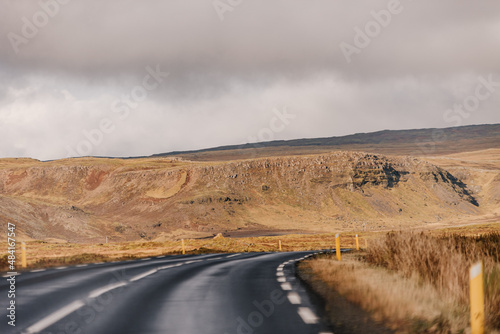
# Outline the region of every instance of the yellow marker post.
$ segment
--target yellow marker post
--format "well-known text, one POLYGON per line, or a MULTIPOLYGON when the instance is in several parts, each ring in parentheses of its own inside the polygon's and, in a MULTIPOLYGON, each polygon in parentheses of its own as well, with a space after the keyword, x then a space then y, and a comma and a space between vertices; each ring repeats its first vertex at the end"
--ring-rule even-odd
POLYGON ((21 245, 21 260, 22 268, 26 268, 27 266, 26 250, 26 246, 25 242, 22 242, 21 245))
POLYGON ((359 250, 359 243, 358 236, 356 233, 356 250, 359 250))
POLYGON ((471 317, 471 334, 484 334, 484 302, 483 279, 483 265, 481 260, 470 268, 470 295, 471 317))
POLYGON ((365 238, 365 249, 369 248, 368 247, 368 245, 366 237, 365 238))
POLYGON ((282 251, 282 244, 280 239, 279 242, 279 251, 282 251))
POLYGON ((336 237, 336 256, 338 261, 341 261, 340 244, 339 234, 337 232, 336 237))
POLYGON ((185 246, 184 239, 182 239, 182 254, 185 255, 186 254, 185 250, 185 246))

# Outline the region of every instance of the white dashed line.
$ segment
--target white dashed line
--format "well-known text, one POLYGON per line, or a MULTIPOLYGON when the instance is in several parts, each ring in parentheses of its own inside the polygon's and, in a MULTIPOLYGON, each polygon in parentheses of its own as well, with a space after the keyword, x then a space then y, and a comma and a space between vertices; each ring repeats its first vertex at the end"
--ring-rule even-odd
POLYGON ((38 269, 34 270, 29 271, 33 273, 34 273, 46 271, 46 269, 38 269))
POLYGON ((215 260, 219 260, 223 258, 221 257, 216 257, 218 258, 213 258, 207 259, 210 261, 215 260))
POLYGON ((298 309, 298 313, 299 315, 306 324, 314 324, 318 323, 318 318, 313 312, 310 308, 306 307, 299 307, 298 309))
POLYGON ((82 303, 84 302, 78 300, 53 313, 31 326, 27 328, 28 329, 24 332, 29 334, 34 333, 38 333, 70 314, 77 310, 86 304, 82 303))
POLYGON ((54 269, 59 270, 65 269, 68 267, 66 266, 60 266, 62 267, 57 267, 54 269))
POLYGON ((287 297, 291 304, 292 304, 296 305, 301 304, 301 299, 299 295, 295 292, 292 292, 288 293, 287 297))
POLYGON ((111 290, 127 285, 128 284, 124 282, 120 282, 118 283, 112 284, 102 288, 95 290, 89 294, 89 298, 96 298, 101 295, 111 290))
POLYGON ((154 270, 151 270, 142 274, 136 276, 129 280, 131 281, 131 282, 139 280, 153 274, 157 272, 157 269, 152 269, 154 270))
POLYGON ((96 265, 104 264, 104 262, 98 262, 96 263, 93 264, 96 265))
POLYGON ((240 255, 241 255, 241 253, 237 253, 237 254, 230 255, 225 258, 228 258, 234 257, 240 255))
POLYGON ((81 264, 79 265, 74 266, 76 267, 85 267, 89 265, 87 264, 81 264))
POLYGON ((284 277, 278 277, 277 280, 278 282, 282 283, 286 282, 286 278, 284 277))
POLYGON ((282 271, 278 271, 276 274, 276 276, 284 276, 284 273, 282 271))
POLYGON ((20 273, 16 273, 12 275, 6 274, 5 273, 2 277, 6 278, 9 277, 13 276, 17 276, 22 275, 20 273))
POLYGON ((278 272, 282 272, 283 270, 283 268, 279 268, 278 266, 277 271, 278 272))
POLYGON ((185 262, 185 264, 190 264, 194 263, 203 262, 203 260, 193 260, 185 262))
POLYGON ((142 261, 151 260, 151 258, 144 258, 142 259, 140 260, 142 261))
POLYGON ((162 256, 158 256, 155 258, 161 259, 159 258, 163 258, 167 257, 164 255, 162 256))
POLYGON ((159 269, 157 270, 161 270, 168 269, 178 267, 183 265, 181 262, 180 264, 170 265, 165 266, 157 268, 159 269))
POLYGON ((288 291, 292 290, 292 287, 290 283, 283 283, 282 285, 281 283, 281 288, 286 291, 288 291))

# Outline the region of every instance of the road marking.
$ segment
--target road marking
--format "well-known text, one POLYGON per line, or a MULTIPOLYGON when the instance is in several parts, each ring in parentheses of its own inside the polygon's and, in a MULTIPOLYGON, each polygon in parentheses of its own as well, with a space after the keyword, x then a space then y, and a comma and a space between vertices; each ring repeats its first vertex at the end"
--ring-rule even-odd
POLYGON ((278 271, 276 274, 276 276, 284 276, 284 273, 281 271, 282 272, 278 271))
POLYGON ((286 278, 284 277, 278 277, 277 280, 278 282, 282 283, 286 282, 286 278))
POLYGON ((151 258, 144 258, 142 259, 140 260, 142 261, 151 260, 151 258))
POLYGON ((9 277, 14 276, 18 276, 22 274, 20 273, 16 273, 12 275, 6 274, 5 273, 2 277, 6 278, 9 277))
POLYGON ((57 311, 39 321, 33 325, 27 328, 26 333, 37 333, 41 331, 55 323, 85 305, 81 300, 77 300, 57 311))
POLYGON ((285 267, 284 266, 282 263, 279 267, 278 265, 278 269, 282 269, 281 270, 285 267))
POLYGON ((225 258, 229 258, 241 255, 241 253, 237 253, 237 254, 230 255, 225 258))
POLYGON ((76 265, 76 267, 85 267, 89 265, 87 264, 79 264, 81 265, 76 265))
POLYGON ((216 257, 218 258, 214 258, 206 259, 210 261, 215 260, 219 260, 223 258, 221 257, 216 257))
POLYGON ((299 307, 298 309, 298 313, 299 315, 306 324, 314 324, 318 323, 318 318, 313 312, 310 308, 306 307, 299 307))
POLYGON ((65 269, 68 267, 66 266, 60 266, 62 267, 57 267, 54 269, 59 270, 65 269))
POLYGON ((193 260, 185 262, 185 264, 190 264, 194 263, 203 262, 203 260, 193 260))
POLYGON ((33 273, 46 271, 46 269, 35 269, 37 270, 33 270, 29 271, 33 273))
POLYGON ((139 280, 153 274, 157 272, 157 269, 152 269, 154 270, 151 270, 142 274, 140 274, 136 276, 129 280, 131 281, 131 282, 139 280))
POLYGON ((277 270, 277 272, 282 272, 283 270, 283 268, 278 267, 277 270))
POLYGON ((164 255, 162 256, 158 256, 155 258, 165 258, 167 256, 164 255))
POLYGON ((96 265, 104 264, 104 262, 98 262, 96 263, 93 264, 96 265))
POLYGON ((99 289, 95 290, 89 294, 89 298, 96 298, 101 295, 111 290, 127 285, 128 284, 124 282, 120 282, 118 283, 112 284, 99 289))
POLYGON ((184 264, 180 263, 182 264, 169 265, 157 268, 159 269, 157 270, 162 270, 181 266, 184 264))
POLYGON ((295 292, 292 292, 288 293, 287 297, 291 304, 295 304, 296 305, 301 304, 301 299, 299 295, 295 292))
POLYGON ((283 283, 282 285, 281 283, 281 288, 284 290, 288 291, 292 290, 292 287, 290 283, 283 283))

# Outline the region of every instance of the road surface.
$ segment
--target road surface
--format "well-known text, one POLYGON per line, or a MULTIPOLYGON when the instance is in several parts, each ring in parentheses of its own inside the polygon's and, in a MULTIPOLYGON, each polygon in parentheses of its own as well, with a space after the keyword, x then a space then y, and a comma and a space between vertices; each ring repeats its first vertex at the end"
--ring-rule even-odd
POLYGON ((205 334, 310 333, 332 333, 323 320, 322 312, 295 275, 295 262, 315 253, 313 252, 270 253, 215 254, 159 257, 130 261, 55 268, 37 271, 25 272, 15 277, 15 327, 8 324, 10 315, 8 294, 11 287, 7 277, 3 277, 0 283, 1 322, 0 333, 107 334, 137 334, 158 333, 205 334))

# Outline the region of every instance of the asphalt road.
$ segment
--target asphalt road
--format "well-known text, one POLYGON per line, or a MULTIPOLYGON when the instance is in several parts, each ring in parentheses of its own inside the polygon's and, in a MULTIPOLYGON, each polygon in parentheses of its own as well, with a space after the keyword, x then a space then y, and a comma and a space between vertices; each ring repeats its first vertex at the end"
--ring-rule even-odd
POLYGON ((11 287, 7 277, 3 277, 0 283, 0 333, 42 333, 137 334, 160 333, 199 334, 316 333, 332 333, 324 322, 320 308, 315 305, 314 300, 295 276, 295 262, 315 252, 284 252, 273 253, 214 254, 191 256, 171 256, 131 261, 56 268, 22 273, 15 278, 15 327, 9 325, 9 301, 8 294, 11 287))

